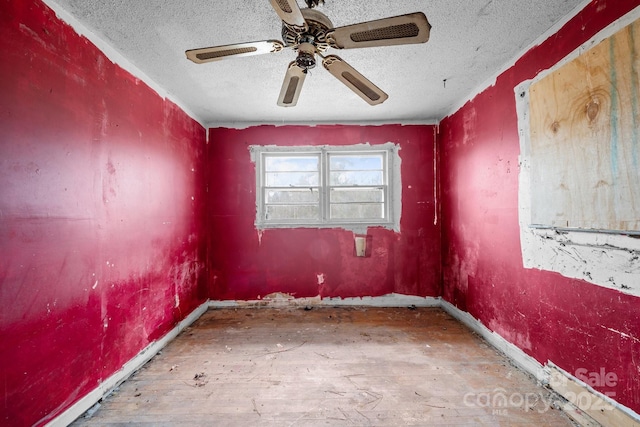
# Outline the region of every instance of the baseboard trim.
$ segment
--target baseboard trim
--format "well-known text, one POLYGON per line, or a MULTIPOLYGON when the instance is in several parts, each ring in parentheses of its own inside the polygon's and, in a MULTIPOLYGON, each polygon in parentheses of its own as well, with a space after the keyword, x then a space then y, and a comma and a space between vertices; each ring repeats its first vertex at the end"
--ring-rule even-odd
POLYGON ((209 301, 209 307, 213 309, 226 308, 272 308, 295 307, 337 307, 341 306, 362 307, 440 307, 441 303, 440 297, 421 297, 394 293, 376 297, 330 298, 313 297, 307 298, 296 298, 288 294, 275 293, 258 300, 241 301, 229 300, 213 300, 209 301))
POLYGON ((549 372, 550 379, 548 384, 551 389, 568 401, 568 402, 578 413, 585 414, 599 424, 604 426, 627 427, 640 427, 640 416, 634 411, 619 403, 602 393, 597 391, 590 386, 551 362, 550 361, 544 369, 549 372))
POLYGON ((505 355, 517 366, 534 377, 540 382, 546 384, 549 378, 549 373, 544 370, 542 364, 515 345, 509 342, 498 334, 490 330, 470 314, 461 310, 450 303, 446 301, 442 300, 441 305, 442 309, 472 330, 483 338, 496 349, 505 355))
POLYGON ((192 312, 169 332, 160 339, 151 343, 133 358, 123 365, 123 367, 104 381, 96 388, 75 403, 62 413, 46 424, 46 426, 59 427, 67 426, 78 418, 97 403, 131 375, 146 363, 187 327, 197 320, 200 316, 206 312, 209 307, 208 301, 202 304, 192 312))

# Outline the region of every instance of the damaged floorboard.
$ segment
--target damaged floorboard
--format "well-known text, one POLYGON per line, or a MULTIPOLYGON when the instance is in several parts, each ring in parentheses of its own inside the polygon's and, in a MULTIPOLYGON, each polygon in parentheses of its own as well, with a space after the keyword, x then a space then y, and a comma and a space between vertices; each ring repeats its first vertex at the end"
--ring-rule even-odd
POLYGON ((132 424, 162 425, 271 426, 365 425, 388 426, 411 425, 500 426, 572 426, 565 414, 553 407, 554 397, 523 372, 509 364, 508 360, 447 314, 436 308, 347 308, 211 309, 108 397, 92 415, 81 417, 72 425, 79 426, 132 424))

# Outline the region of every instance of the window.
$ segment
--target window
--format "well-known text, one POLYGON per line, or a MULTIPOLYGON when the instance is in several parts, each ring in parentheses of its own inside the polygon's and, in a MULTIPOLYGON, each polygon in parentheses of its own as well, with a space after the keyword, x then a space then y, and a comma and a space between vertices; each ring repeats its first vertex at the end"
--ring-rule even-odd
POLYGON ((384 225, 393 224, 395 216, 393 199, 394 191, 394 180, 393 166, 396 153, 395 146, 389 143, 378 148, 365 145, 346 147, 252 147, 257 173, 257 215, 256 224, 260 227, 318 226, 322 227, 339 226, 351 224, 384 225))

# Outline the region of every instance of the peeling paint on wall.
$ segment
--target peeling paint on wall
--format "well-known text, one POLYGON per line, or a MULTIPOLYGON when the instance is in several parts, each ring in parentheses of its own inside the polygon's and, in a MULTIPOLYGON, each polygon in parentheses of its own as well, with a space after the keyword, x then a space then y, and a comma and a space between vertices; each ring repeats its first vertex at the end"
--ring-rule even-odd
POLYGON ((639 7, 603 30, 553 67, 541 73, 533 79, 523 82, 515 88, 515 94, 521 150, 519 185, 519 216, 523 262, 525 268, 533 268, 558 272, 566 277, 575 278, 633 295, 640 296, 640 239, 632 236, 599 232, 535 228, 531 226, 531 186, 529 96, 529 87, 533 84, 584 53, 592 47, 605 40, 640 17, 639 7))
POLYGON ((630 277, 632 285, 639 282, 634 263, 636 240, 623 236, 589 233, 571 233, 558 236, 543 236, 527 226, 531 223, 523 204, 530 196, 522 191, 528 189, 527 146, 521 142, 522 112, 515 109, 521 93, 517 89, 514 96, 514 84, 535 78, 542 69, 550 68, 605 28, 638 7, 638 3, 612 0, 588 1, 582 11, 565 25, 515 61, 515 65, 499 76, 494 84, 440 123, 443 225, 443 297, 504 337, 543 364, 549 361, 569 372, 580 370, 613 372, 620 378, 614 389, 618 403, 639 412, 640 390, 638 358, 640 343, 630 337, 638 339, 640 308, 638 297, 621 290, 618 280, 630 277), (578 258, 583 257, 587 264, 606 266, 597 270, 599 277, 578 258), (461 262, 476 252, 474 245, 478 248, 476 262, 467 264, 461 262), (468 110, 474 110, 477 118, 473 127, 467 119, 474 114, 468 110), (515 174, 515 167, 521 163, 524 173, 515 174), (572 262, 571 270, 556 265, 572 262), (562 250, 567 251, 579 261, 572 260, 562 250), (621 255, 614 255, 616 248, 622 248, 621 255), (549 241, 559 253, 551 252, 549 241), (597 280, 604 286, 592 285, 597 280), (581 254, 586 248, 590 255, 581 254))
POLYGON ((0 353, 0 425, 42 425, 85 397, 153 341, 166 335, 179 322, 207 298, 200 273, 205 250, 204 189, 204 153, 205 129, 178 108, 106 58, 103 53, 62 21, 40 1, 11 0, 0 3, 0 51, 4 57, 0 69, 0 217, 0 332, 2 349, 0 353))
POLYGON ((240 130, 236 129, 213 128, 208 131, 215 144, 208 145, 209 186, 217 188, 216 194, 209 193, 211 231, 209 236, 211 269, 217 278, 210 288, 211 299, 249 300, 276 292, 294 295, 299 299, 318 296, 337 297, 376 296, 393 292, 418 295, 437 295, 439 291, 440 269, 440 222, 433 224, 436 206, 433 197, 433 126, 404 126, 400 125, 370 126, 319 125, 314 127, 302 126, 258 126, 240 130), (285 149, 293 147, 347 147, 360 145, 364 141, 372 147, 397 146, 401 162, 395 162, 401 170, 403 187, 396 189, 403 194, 395 199, 401 210, 399 232, 379 226, 270 228, 261 230, 256 226, 256 153, 251 151, 251 146, 285 149), (364 257, 355 256, 354 234, 367 235, 367 249, 364 257), (320 273, 324 276, 322 284, 317 283, 320 273))

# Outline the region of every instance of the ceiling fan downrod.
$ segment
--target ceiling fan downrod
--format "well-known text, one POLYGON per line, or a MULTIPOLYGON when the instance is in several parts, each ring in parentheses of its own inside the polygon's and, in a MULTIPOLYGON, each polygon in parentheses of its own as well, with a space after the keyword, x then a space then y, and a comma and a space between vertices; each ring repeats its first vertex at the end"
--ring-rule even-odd
POLYGON ((307 4, 308 8, 312 8, 316 7, 321 4, 324 4, 325 1, 323 0, 305 0, 306 4, 307 4))

